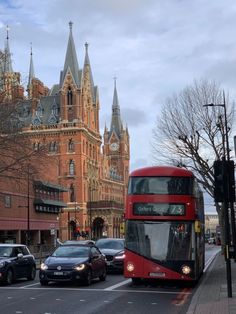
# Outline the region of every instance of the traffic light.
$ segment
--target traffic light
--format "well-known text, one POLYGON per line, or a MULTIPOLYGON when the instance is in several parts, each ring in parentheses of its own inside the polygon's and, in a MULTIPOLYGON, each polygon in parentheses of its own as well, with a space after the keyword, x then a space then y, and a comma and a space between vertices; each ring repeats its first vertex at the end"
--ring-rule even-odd
POLYGON ((232 161, 224 161, 226 160, 220 161, 218 160, 214 162, 214 179, 215 183, 214 190, 214 198, 216 202, 235 202, 235 187, 234 166, 234 162, 232 161))
POLYGON ((234 164, 234 160, 233 162, 232 160, 227 163, 228 185, 228 194, 229 198, 228 201, 231 202, 235 202, 235 181, 234 164))
POLYGON ((222 202, 225 200, 224 195, 224 161, 216 160, 218 161, 215 161, 213 166, 214 168, 214 196, 215 202, 222 202))

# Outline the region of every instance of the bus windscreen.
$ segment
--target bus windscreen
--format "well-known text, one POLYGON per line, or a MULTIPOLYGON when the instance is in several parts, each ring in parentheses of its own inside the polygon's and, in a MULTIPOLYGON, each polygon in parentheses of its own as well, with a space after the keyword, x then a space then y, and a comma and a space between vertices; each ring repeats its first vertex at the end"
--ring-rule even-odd
POLYGON ((133 221, 129 220, 131 221, 127 221, 126 230, 126 248, 131 251, 149 259, 164 261, 171 260, 192 260, 192 242, 191 238, 192 234, 192 222, 166 222, 144 221, 133 221))
POLYGON ((191 195, 193 188, 193 181, 191 177, 161 177, 131 177, 129 181, 128 192, 129 195, 146 195, 150 194, 157 195, 191 195))

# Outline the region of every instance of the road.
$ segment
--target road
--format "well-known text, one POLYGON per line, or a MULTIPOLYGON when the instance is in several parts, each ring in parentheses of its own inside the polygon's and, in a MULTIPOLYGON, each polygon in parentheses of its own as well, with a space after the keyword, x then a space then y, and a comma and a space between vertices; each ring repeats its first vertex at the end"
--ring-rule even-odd
MULTIPOLYGON (((109 274, 105 283, 95 279, 90 287, 74 284, 51 284, 46 287, 41 287, 37 276, 36 280, 32 282, 21 280, 10 286, 0 286, 0 294, 1 314, 72 314, 76 313, 87 314, 111 314, 130 313, 141 314, 146 313, 150 314, 155 313, 182 314, 186 313, 193 295, 197 288, 197 286, 193 288, 187 286, 183 284, 169 284, 161 282, 150 284, 142 284, 137 286, 133 286, 130 280, 125 279, 122 275, 109 274)), ((213 257, 220 247, 207 245, 206 248, 206 268, 213 257)), ((202 284, 200 280, 198 285, 202 284)))

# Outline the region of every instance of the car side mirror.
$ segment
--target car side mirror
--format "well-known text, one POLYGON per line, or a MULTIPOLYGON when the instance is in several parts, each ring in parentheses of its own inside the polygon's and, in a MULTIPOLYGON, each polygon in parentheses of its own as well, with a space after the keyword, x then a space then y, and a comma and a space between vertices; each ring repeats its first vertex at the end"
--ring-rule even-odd
POLYGON ((23 258, 23 254, 22 253, 18 253, 17 256, 18 259, 22 259, 23 258))

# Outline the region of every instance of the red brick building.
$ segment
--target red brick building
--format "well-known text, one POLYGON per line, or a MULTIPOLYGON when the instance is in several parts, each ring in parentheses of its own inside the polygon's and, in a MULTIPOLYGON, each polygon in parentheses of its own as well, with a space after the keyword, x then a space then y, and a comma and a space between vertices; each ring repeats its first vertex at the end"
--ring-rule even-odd
MULTIPOLYGON (((31 55, 29 77, 26 97, 22 93, 12 94, 17 89, 9 87, 7 97, 20 99, 20 119, 24 127, 25 134, 30 137, 34 150, 46 145, 51 162, 41 173, 36 183, 32 181, 32 202, 30 206, 30 216, 32 220, 31 230, 36 230, 30 237, 41 241, 40 235, 41 225, 40 219, 47 220, 47 230, 50 234, 50 229, 56 229, 61 240, 76 238, 76 233, 81 234, 87 232, 92 237, 97 238, 104 235, 111 236, 121 236, 124 206, 129 170, 130 149, 128 128, 122 124, 116 85, 114 87, 110 128, 106 127, 102 136, 100 132, 99 117, 100 106, 98 88, 94 83, 88 51, 88 44, 85 44, 85 55, 83 67, 79 68, 72 31, 72 23, 70 22, 69 36, 63 69, 60 74, 60 82, 48 90, 40 80, 35 77, 32 54, 31 55), (52 207, 56 209, 52 214, 52 207), (52 199, 45 196, 51 195, 52 199), (49 207, 51 212, 46 212, 49 207), (32 224, 35 218, 35 225, 32 224)), ((9 211, 4 209, 0 213, 0 233, 9 230, 9 223, 15 226, 16 217, 9 216, 9 211), (4 222, 3 215, 8 216, 8 225, 4 222)), ((7 67, 0 63, 0 75, 5 76, 10 75, 13 79, 8 82, 16 83, 15 76, 11 66, 7 67)), ((1 184, 0 189, 3 196, 7 195, 7 189, 12 189, 1 184)), ((18 206, 13 209, 17 215, 26 216, 18 206)), ((17 90, 22 90, 18 76, 17 90)), ((10 52, 7 37, 7 43, 5 54, 10 52)), ((25 226, 21 225, 22 231, 25 230, 25 226)), ((11 65, 10 58, 7 63, 11 65)), ((57 72, 54 77, 59 77, 57 72)), ((24 194, 26 200, 28 195, 24 194)))

